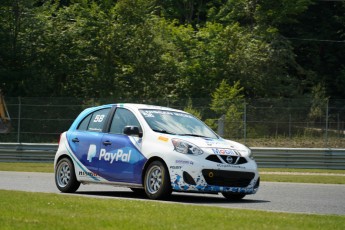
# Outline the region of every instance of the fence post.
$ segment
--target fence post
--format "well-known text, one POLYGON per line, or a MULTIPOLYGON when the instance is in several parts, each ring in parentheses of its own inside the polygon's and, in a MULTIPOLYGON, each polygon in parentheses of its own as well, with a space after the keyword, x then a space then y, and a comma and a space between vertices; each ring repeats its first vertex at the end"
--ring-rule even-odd
POLYGON ((340 130, 340 120, 339 113, 337 113, 337 137, 340 138, 341 131, 340 130))
POLYGON ((244 132, 243 130, 244 134, 243 132, 244 136, 244 144, 246 144, 246 136, 247 138, 246 129, 247 113, 246 104, 246 100, 244 100, 244 113, 243 120, 243 124, 244 132))
POLYGON ((291 111, 289 114, 289 139, 291 139, 291 124, 292 126, 291 121, 292 123, 291 111))
POLYGON ((329 99, 327 99, 326 104, 326 117, 325 132, 325 146, 329 145, 328 144, 328 127, 329 111, 329 99))
POLYGON ((218 128, 217 133, 222 137, 224 137, 224 127, 225 115, 222 115, 218 120, 218 128))
POLYGON ((20 143, 20 132, 21 126, 20 128, 21 124, 21 97, 18 97, 18 103, 19 101, 18 106, 18 121, 17 136, 17 143, 20 143))

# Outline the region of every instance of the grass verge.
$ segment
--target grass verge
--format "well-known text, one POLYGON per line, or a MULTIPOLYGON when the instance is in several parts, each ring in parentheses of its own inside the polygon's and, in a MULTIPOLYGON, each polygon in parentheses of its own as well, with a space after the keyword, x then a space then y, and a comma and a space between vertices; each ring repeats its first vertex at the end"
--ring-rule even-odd
POLYGON ((27 172, 40 172, 53 173, 54 171, 54 167, 53 163, 36 163, 18 162, 0 162, 0 171, 8 171, 27 172))
POLYGON ((310 183, 331 184, 345 184, 345 170, 334 170, 312 169, 297 169, 275 168, 260 168, 259 170, 261 179, 262 181, 277 182, 283 182, 306 183, 310 183))
POLYGON ((260 174, 261 181, 272 182, 283 182, 304 183, 310 183, 329 184, 345 184, 345 176, 332 176, 312 175, 293 175, 267 174, 260 174))
POLYGON ((214 229, 230 229, 234 228, 249 229, 344 229, 345 216, 279 213, 260 211, 245 210, 176 204, 147 201, 104 199, 89 198, 65 195, 7 191, 0 190, 0 217, 1 229, 110 229, 214 229))

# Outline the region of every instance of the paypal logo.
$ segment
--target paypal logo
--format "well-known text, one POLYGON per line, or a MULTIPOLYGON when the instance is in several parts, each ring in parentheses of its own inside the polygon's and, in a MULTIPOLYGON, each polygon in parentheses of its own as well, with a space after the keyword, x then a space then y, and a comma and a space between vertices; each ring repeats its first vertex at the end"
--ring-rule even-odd
MULTIPOLYGON (((117 152, 112 153, 110 152, 106 152, 106 149, 100 149, 100 153, 99 158, 98 160, 102 160, 107 161, 111 164, 115 161, 115 162, 119 161, 124 162, 130 162, 131 156, 131 150, 128 151, 130 152, 125 152, 121 149, 118 149, 117 152)), ((97 150, 96 145, 92 144, 89 147, 89 149, 87 155, 87 162, 88 160, 91 164, 93 158, 96 156, 97 150)))
POLYGON ((92 158, 96 156, 96 145, 92 144, 89 146, 88 154, 87 155, 87 159, 90 163, 92 162, 92 158))
POLYGON ((105 149, 101 149, 100 152, 99 160, 101 160, 108 161, 111 165, 115 160, 115 162, 119 161, 124 162, 130 162, 131 156, 131 151, 130 149, 128 153, 123 152, 123 150, 122 149, 118 149, 117 152, 112 153, 110 152, 106 152, 106 150, 105 149))

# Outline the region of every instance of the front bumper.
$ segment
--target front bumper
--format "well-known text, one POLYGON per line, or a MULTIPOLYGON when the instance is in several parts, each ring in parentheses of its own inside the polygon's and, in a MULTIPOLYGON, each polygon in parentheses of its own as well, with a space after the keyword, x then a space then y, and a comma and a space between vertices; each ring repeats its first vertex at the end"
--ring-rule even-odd
POLYGON ((193 164, 185 164, 170 166, 169 170, 171 181, 173 191, 188 192, 212 193, 225 192, 248 194, 255 194, 259 187, 260 179, 255 161, 248 159, 247 163, 239 165, 231 164, 221 164, 203 159, 198 159, 202 161, 192 161, 187 159, 179 162, 193 162, 193 164))

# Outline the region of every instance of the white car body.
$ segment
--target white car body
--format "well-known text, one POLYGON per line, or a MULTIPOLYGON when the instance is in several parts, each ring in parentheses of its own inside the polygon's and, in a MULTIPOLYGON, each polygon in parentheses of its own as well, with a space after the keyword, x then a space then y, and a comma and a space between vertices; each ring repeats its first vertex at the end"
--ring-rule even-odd
MULTIPOLYGON (((96 183, 130 187, 131 188, 144 188, 147 194, 150 195, 150 189, 145 186, 145 178, 151 162, 162 162, 160 177, 164 177, 167 171, 168 184, 165 190, 181 192, 220 193, 243 197, 248 194, 255 194, 258 189, 260 180, 256 163, 251 155, 251 149, 239 143, 221 138, 207 128, 201 127, 206 133, 210 133, 211 137, 206 137, 195 135, 181 135, 164 130, 156 131, 148 123, 148 119, 164 118, 168 119, 177 115, 176 119, 196 119, 186 112, 169 108, 148 105, 134 104, 113 104, 90 108, 81 113, 74 122, 69 130, 61 135, 58 150, 55 157, 56 182, 59 189, 64 192, 70 192, 77 189, 65 189, 70 179, 64 173, 63 166, 59 166, 60 159, 69 158, 73 164, 73 169, 70 173, 75 173, 76 183, 96 183), (134 115, 140 128, 140 135, 115 134, 110 131, 117 120, 116 115, 117 111, 134 115), (88 127, 84 130, 84 124, 90 116, 88 127), (101 122, 103 126, 98 127, 101 122)), ((158 121, 154 125, 161 125, 158 121)), ((161 197, 148 197, 160 199, 161 197)), ((147 184, 151 183, 148 178, 147 184)), ((198 120, 194 122, 202 122, 198 120)), ((181 126, 181 130, 185 128, 181 126)))

